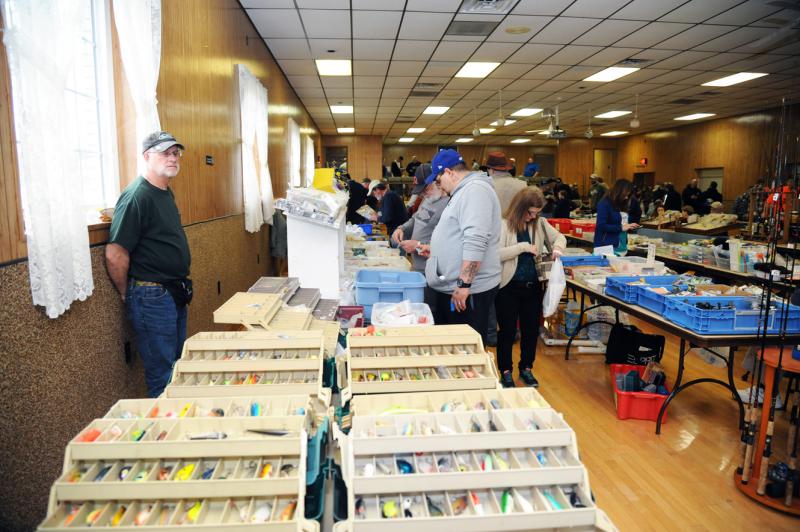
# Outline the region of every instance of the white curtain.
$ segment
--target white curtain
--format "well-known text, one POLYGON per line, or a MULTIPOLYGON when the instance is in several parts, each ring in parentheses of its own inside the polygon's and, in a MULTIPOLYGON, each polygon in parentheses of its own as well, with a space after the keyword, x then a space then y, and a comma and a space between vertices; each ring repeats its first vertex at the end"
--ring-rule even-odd
POLYGON ((1 0, 5 25, 3 39, 8 57, 22 206, 27 244, 33 304, 44 306, 49 317, 55 318, 64 313, 75 299, 84 300, 94 291, 87 226, 82 204, 78 156, 73 141, 77 117, 73 105, 67 105, 65 90, 80 41, 81 17, 86 11, 86 1, 36 0, 1 0))
POLYGON ((113 0, 114 20, 119 38, 122 62, 136 111, 137 170, 140 175, 144 175, 145 171, 144 161, 139 147, 141 142, 148 134, 161 129, 158 113, 156 91, 160 68, 161 46, 161 0, 113 0))
POLYGON ((237 63, 236 70, 239 92, 239 101, 243 195, 245 215, 245 229, 249 232, 257 232, 265 222, 271 224, 274 210, 272 184, 267 162, 268 146, 268 93, 258 79, 243 65, 237 63))
POLYGON ((306 135, 305 138, 304 161, 305 185, 307 187, 311 187, 313 183, 315 168, 314 140, 310 135, 306 135))
POLYGON ((292 118, 288 118, 287 134, 288 136, 289 148, 288 152, 289 156, 289 185, 293 187, 302 187, 301 166, 301 139, 298 124, 292 118))

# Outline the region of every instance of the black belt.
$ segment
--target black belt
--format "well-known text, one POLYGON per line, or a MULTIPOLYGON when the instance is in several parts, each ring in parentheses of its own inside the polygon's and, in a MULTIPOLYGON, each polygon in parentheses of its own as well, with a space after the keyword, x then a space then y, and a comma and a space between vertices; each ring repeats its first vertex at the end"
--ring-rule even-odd
POLYGON ((157 287, 164 286, 160 283, 148 281, 144 281, 131 278, 129 279, 133 282, 134 286, 148 286, 157 287))
POLYGON ((534 282, 530 281, 511 281, 509 284, 515 287, 522 288, 533 288, 536 286, 540 286, 540 280, 539 282, 538 280, 534 282))

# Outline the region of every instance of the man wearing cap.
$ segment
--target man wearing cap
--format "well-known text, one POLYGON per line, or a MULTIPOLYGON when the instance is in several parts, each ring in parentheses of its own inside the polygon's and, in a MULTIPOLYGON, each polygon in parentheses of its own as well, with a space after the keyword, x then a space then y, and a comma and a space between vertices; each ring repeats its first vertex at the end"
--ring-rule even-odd
POLYGON ((465 323, 474 328, 486 342, 489 311, 494 303, 494 298, 499 286, 501 270, 498 250, 501 217, 500 204, 490 179, 486 174, 468 169, 459 153, 451 149, 438 151, 432 162, 432 174, 450 198, 432 235, 429 247, 423 246, 422 252, 430 254, 426 267, 426 277, 428 285, 434 292, 434 312, 441 324, 465 323))
POLYGON ((509 172, 512 168, 512 165, 503 152, 497 151, 493 152, 489 152, 487 161, 488 173, 492 180, 495 191, 498 197, 501 209, 501 214, 505 212, 510 204, 513 197, 521 190, 527 187, 527 183, 515 177, 509 172))
POLYGON ((388 234, 391 235, 399 225, 407 221, 408 217, 407 210, 401 197, 395 192, 389 189, 385 183, 373 181, 370 185, 369 194, 375 197, 380 203, 379 211, 372 221, 379 221, 386 225, 388 234))
POLYGON ((105 254, 109 275, 125 304, 127 316, 135 333, 137 347, 145 369, 145 378, 150 398, 159 396, 169 381, 173 364, 180 356, 186 335, 187 305, 191 299, 190 262, 190 251, 173 193, 169 185, 180 169, 180 160, 184 147, 169 133, 159 131, 149 135, 143 140, 142 150, 147 172, 135 180, 123 191, 115 207, 105 254))

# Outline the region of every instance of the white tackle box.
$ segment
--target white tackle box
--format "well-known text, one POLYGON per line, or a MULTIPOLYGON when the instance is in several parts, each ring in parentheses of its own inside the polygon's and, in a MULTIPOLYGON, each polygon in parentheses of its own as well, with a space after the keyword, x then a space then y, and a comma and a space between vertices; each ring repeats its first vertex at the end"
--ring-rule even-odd
POLYGON ((283 302, 280 295, 254 292, 238 292, 221 306, 213 312, 214 323, 243 325, 248 329, 267 329, 269 323, 281 308, 283 302))

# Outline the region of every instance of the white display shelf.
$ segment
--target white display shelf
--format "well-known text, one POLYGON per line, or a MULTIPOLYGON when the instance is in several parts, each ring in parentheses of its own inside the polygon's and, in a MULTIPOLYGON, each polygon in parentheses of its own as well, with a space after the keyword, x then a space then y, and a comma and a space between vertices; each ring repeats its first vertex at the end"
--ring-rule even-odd
POLYGON ((243 325, 248 329, 267 329, 269 323, 281 308, 282 302, 280 295, 250 292, 239 292, 234 295, 213 313, 214 323, 243 325))
POLYGON ((345 212, 338 214, 335 226, 287 213, 288 271, 289 275, 300 279, 300 287, 318 287, 323 298, 339 298, 339 279, 344 270, 345 212))

